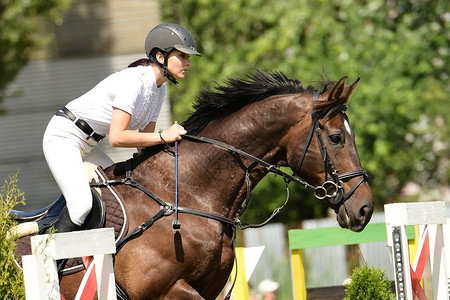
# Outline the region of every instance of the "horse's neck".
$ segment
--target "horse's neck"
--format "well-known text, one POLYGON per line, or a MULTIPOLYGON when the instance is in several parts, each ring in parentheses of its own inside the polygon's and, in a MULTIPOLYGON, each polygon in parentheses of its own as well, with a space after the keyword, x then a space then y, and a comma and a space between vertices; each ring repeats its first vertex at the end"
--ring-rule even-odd
MULTIPOLYGON (((210 124, 197 135, 216 139, 233 146, 271 164, 276 164, 285 156, 280 146, 280 142, 290 127, 299 122, 301 117, 298 113, 295 118, 288 108, 290 102, 279 99, 255 103, 223 119, 210 124)), ((215 146, 183 141, 184 152, 180 158, 180 164, 187 164, 189 168, 186 172, 186 178, 194 184, 198 184, 200 178, 203 185, 202 197, 207 197, 209 201, 202 199, 202 203, 211 203, 217 207, 226 207, 234 212, 245 199, 247 188, 247 182, 245 176, 247 169, 254 163, 251 159, 235 154, 215 146)), ((251 179, 256 184, 266 175, 267 171, 259 165, 251 173, 251 179)))

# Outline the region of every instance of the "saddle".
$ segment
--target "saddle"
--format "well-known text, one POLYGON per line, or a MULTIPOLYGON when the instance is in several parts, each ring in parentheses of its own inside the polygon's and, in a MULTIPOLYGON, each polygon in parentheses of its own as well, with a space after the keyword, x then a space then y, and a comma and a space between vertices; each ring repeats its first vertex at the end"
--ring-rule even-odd
MULTIPOLYGON (((114 186, 106 186, 99 188, 91 188, 93 199, 92 209, 85 221, 83 228, 87 230, 106 227, 114 227, 115 237, 116 244, 128 231, 128 224, 125 210, 122 199, 114 186)), ((49 205, 41 209, 35 211, 27 212, 16 210, 11 210, 11 215, 19 224, 29 222, 37 222, 39 230, 39 234, 44 234, 58 219, 61 211, 66 205, 65 197, 61 195, 59 198, 49 205)), ((32 235, 22 237, 18 240, 16 250, 16 262, 21 265, 21 256, 31 254, 31 243, 30 239, 32 235)), ((64 275, 75 273, 85 269, 81 258, 74 258, 68 260, 62 273, 64 275)), ((95 171, 100 181, 107 181, 106 175, 99 166, 95 171)))
MULTIPOLYGON (((38 224, 40 234, 44 234, 59 218, 62 210, 66 205, 66 201, 63 194, 52 203, 44 208, 29 212, 16 210, 11 211, 12 216, 19 224, 29 222, 37 222, 38 224)), ((105 225, 106 211, 106 204, 99 194, 95 189, 91 189, 93 200, 91 211, 86 218, 83 228, 86 229, 92 229, 101 228, 105 225)))

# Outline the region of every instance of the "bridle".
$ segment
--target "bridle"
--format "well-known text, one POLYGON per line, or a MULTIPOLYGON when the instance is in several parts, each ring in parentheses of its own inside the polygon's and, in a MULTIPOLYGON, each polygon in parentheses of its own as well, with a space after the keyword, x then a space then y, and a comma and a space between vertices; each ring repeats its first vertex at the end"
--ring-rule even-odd
MULTIPOLYGON (((338 172, 335 168, 328 154, 327 149, 323 141, 321 130, 318 124, 319 117, 316 111, 313 111, 311 115, 312 120, 312 124, 310 132, 308 136, 307 142, 297 166, 292 175, 298 174, 304 161, 306 154, 311 143, 314 132, 316 136, 326 172, 324 184, 312 188, 313 192, 317 199, 326 201, 337 211, 340 206, 351 197, 356 190, 362 183, 368 179, 368 173, 364 170, 359 170, 338 174, 338 172), (361 178, 346 195, 345 194, 342 181, 361 176, 361 178), (328 179, 328 174, 331 178, 331 180, 328 179)), ((313 102, 317 101, 320 94, 319 90, 314 92, 313 98, 313 102)), ((337 110, 344 112, 348 106, 341 104, 337 110)))

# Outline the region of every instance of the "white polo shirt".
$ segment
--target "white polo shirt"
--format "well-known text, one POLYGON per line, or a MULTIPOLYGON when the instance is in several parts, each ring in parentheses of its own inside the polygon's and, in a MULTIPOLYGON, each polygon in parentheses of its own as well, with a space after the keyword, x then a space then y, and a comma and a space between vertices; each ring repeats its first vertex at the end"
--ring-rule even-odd
POLYGON ((127 68, 112 74, 100 82, 93 88, 82 96, 71 101, 66 106, 72 113, 88 122, 97 133, 104 135, 108 135, 112 115, 113 107, 118 108, 132 115, 128 130, 141 130, 150 122, 156 122, 164 100, 165 90, 164 84, 158 89, 156 80, 152 66, 139 66, 135 67, 127 68))

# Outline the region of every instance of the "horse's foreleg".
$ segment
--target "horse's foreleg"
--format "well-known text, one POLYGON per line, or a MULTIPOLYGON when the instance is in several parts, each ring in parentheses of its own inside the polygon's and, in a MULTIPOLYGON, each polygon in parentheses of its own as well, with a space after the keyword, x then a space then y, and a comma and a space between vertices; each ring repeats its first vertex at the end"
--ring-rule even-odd
POLYGON ((204 300, 204 298, 191 286, 183 280, 178 280, 170 289, 163 299, 170 300, 204 300))

